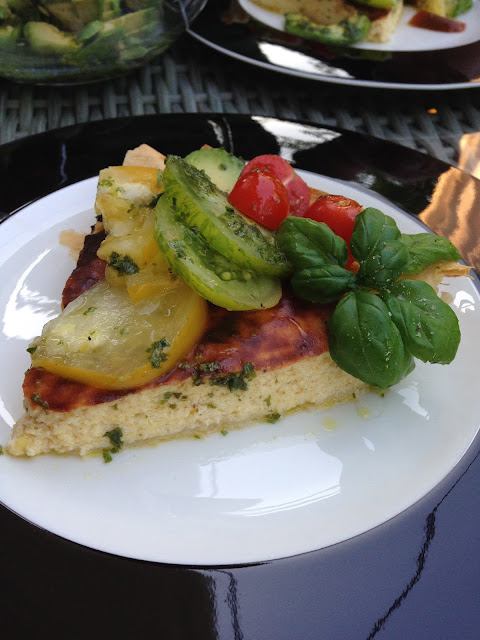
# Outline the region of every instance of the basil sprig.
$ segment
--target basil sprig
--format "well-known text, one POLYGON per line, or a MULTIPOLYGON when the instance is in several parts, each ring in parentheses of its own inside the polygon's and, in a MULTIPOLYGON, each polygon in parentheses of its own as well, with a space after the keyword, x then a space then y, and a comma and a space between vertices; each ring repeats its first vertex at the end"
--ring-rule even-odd
POLYGON ((453 244, 446 238, 426 233, 412 235, 402 234, 392 218, 373 208, 367 208, 357 216, 349 248, 360 266, 357 275, 344 268, 348 258, 348 246, 327 225, 303 218, 289 217, 282 223, 277 234, 277 243, 286 255, 293 268, 291 283, 294 291, 301 298, 317 303, 330 303, 339 300, 329 320, 329 349, 332 358, 340 368, 376 388, 384 389, 400 381, 414 369, 414 357, 426 362, 448 364, 454 359, 461 338, 456 313, 439 298, 433 288, 425 282, 399 278, 417 273, 429 265, 442 260, 459 260, 460 256, 453 244))

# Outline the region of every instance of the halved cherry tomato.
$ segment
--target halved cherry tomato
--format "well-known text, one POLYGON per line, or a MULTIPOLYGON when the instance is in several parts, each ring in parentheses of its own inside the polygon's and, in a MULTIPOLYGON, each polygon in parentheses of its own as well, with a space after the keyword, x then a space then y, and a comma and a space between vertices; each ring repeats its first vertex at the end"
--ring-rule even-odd
POLYGON ((228 197, 228 201, 242 213, 272 230, 276 230, 280 224, 289 213, 290 205, 288 194, 285 187, 280 180, 271 174, 262 170, 255 170, 240 176, 228 197))
POLYGON ((310 200, 310 192, 308 187, 304 180, 298 175, 290 164, 278 155, 268 154, 264 154, 254 158, 246 164, 241 174, 242 176, 253 170, 261 170, 270 173, 280 180, 284 185, 288 193, 290 204, 290 214, 302 217, 309 206, 310 200))
POLYGON ((355 219, 358 214, 362 211, 363 207, 355 201, 346 197, 339 195, 322 195, 310 205, 305 214, 304 217, 313 219, 318 222, 324 222, 333 230, 335 234, 343 238, 349 244, 353 230, 355 219))
MULTIPOLYGON (((363 207, 356 201, 340 195, 323 195, 310 205, 303 217, 312 219, 318 222, 324 222, 333 230, 335 234, 343 238, 349 246, 356 216, 362 211, 363 207)), ((346 265, 348 269, 354 261, 349 249, 350 257, 346 265)))

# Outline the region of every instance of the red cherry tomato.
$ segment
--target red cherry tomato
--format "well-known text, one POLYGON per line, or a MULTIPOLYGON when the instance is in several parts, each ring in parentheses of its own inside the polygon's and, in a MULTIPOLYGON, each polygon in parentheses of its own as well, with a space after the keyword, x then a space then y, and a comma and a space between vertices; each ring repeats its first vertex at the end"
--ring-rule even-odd
POLYGON ((278 155, 268 154, 264 154, 254 158, 245 165, 241 175, 245 175, 253 170, 261 170, 270 173, 280 180, 284 185, 289 196, 290 206, 290 214, 302 217, 309 206, 310 200, 310 192, 308 187, 304 180, 297 174, 289 163, 278 155))
POLYGON ((241 212, 272 230, 276 230, 279 225, 288 214, 290 207, 288 194, 282 182, 270 173, 259 170, 255 170, 240 176, 228 197, 228 201, 241 212))
MULTIPOLYGON (((343 238, 349 246, 356 216, 362 211, 363 207, 355 201, 340 195, 323 195, 313 202, 307 210, 304 217, 310 218, 319 222, 324 222, 333 230, 335 234, 343 238)), ((346 268, 350 268, 353 264, 354 260, 349 248, 349 260, 347 261, 346 268)))
POLYGON ((335 234, 343 238, 349 244, 353 230, 355 219, 357 215, 361 212, 363 207, 355 201, 340 195, 322 195, 309 206, 304 216, 319 222, 324 222, 333 230, 335 234))

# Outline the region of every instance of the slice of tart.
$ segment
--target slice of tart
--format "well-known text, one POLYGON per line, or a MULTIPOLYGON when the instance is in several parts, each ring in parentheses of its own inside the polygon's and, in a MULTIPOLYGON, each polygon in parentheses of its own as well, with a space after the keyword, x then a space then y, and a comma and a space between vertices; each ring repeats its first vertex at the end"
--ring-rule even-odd
MULTIPOLYGON (((102 224, 97 223, 85 240, 78 262, 65 286, 62 299, 64 310, 60 322, 54 321, 31 347, 32 365, 26 373, 23 386, 25 413, 14 427, 6 449, 14 456, 35 456, 46 452, 84 454, 102 450, 107 457, 122 447, 180 437, 197 437, 212 432, 224 432, 258 422, 273 422, 296 410, 329 405, 356 398, 370 386, 336 366, 329 353, 327 324, 334 305, 309 303, 300 299, 284 284, 280 300, 263 309, 229 310, 204 299, 173 274, 151 243, 149 196, 141 186, 147 184, 156 197, 163 184, 152 179, 153 173, 164 167, 164 157, 141 148, 139 161, 135 152, 127 154, 127 164, 141 163, 149 167, 136 168, 130 173, 119 168, 104 170, 100 174, 96 208, 106 214, 102 224), (103 259, 128 245, 132 263, 103 259), (119 190, 132 198, 127 211, 117 198, 119 190), (70 358, 64 360, 65 344, 69 344, 70 358), (119 283, 118 268, 125 270, 119 283), (142 268, 131 271, 131 263, 142 268)), ((438 262, 416 276, 436 286, 444 276, 464 275, 469 270, 455 262, 438 262)))

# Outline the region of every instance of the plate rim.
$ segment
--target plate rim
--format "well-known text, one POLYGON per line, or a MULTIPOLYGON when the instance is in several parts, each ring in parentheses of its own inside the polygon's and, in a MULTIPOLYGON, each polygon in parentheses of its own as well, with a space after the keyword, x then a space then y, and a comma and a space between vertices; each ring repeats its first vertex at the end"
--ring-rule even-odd
MULTIPOLYGON (((458 82, 449 82, 430 84, 410 82, 398 82, 380 81, 352 78, 340 78, 324 74, 298 71, 253 58, 212 41, 201 32, 201 26, 202 14, 206 13, 209 9, 207 4, 202 13, 186 30, 189 35, 198 41, 218 52, 237 60, 257 67, 266 70, 297 78, 345 86, 356 86, 368 89, 403 90, 410 91, 418 90, 429 91, 468 89, 480 88, 480 77, 466 81, 458 82)), ((480 38, 469 45, 462 45, 451 50, 459 50, 480 42, 480 38)), ((406 52, 419 54, 423 52, 406 52)), ((365 52, 371 51, 365 48, 365 52)), ((375 63, 364 61, 374 65, 375 63)), ((440 49, 437 51, 448 51, 440 49)))
MULTIPOLYGON (((371 135, 343 130, 339 128, 326 125, 321 125, 314 123, 308 123, 316 129, 338 131, 343 135, 364 138, 371 138, 380 142, 388 146, 401 146, 396 143, 392 143, 387 141, 376 139, 371 135)), ((70 125, 59 129, 46 132, 27 137, 36 139, 40 136, 46 135, 48 136, 52 135, 56 136, 61 132, 68 133, 68 130, 74 129, 78 129, 78 125, 70 125)), ((173 114, 159 114, 148 116, 136 116, 132 120, 143 119, 162 119, 167 120, 171 118, 173 114)), ((195 120, 199 119, 204 120, 213 114, 175 114, 175 118, 181 117, 188 119, 193 116, 195 120)), ((7 147, 20 145, 21 146, 27 143, 28 139, 24 138, 0 147, 0 152, 7 147)), ((261 117, 264 119, 279 122, 288 122, 300 126, 302 122, 270 117, 261 117)), ((460 462, 455 467, 447 476, 447 478, 452 476, 472 449, 473 442, 460 462)), ((239 114, 231 114, 234 119, 248 120, 256 116, 250 116, 239 114)), ((452 166, 443 161, 433 158, 440 168, 440 166, 446 168, 452 166)), ((408 152, 420 157, 425 155, 418 151, 408 148, 408 152)), ((252 563, 242 563, 239 565, 227 565, 230 566, 244 566, 254 564, 259 564, 257 561, 252 563)), ((11 216, 14 214, 32 201, 30 201, 17 209, 11 212, 11 216)), ((420 499, 422 501, 437 488, 438 485, 420 499)), ((81 178, 75 179, 71 184, 75 184, 81 180, 85 179, 85 175, 81 178)), ((225 114, 215 114, 220 118, 230 119, 225 114)), ((348 540, 343 542, 339 542, 328 546, 337 546, 349 541, 348 540)), ((62 185, 48 192, 51 193, 67 185, 62 185)), ((357 534, 356 538, 362 537, 370 532, 357 534)), ((315 551, 308 551, 301 555, 322 551, 322 549, 315 551)), ((402 516, 403 512, 390 519, 394 520, 402 516)), ((127 117, 123 120, 131 121, 133 117, 127 117)), ((405 211, 405 215, 415 215, 408 211, 405 211)), ((105 122, 95 123, 100 126, 106 124, 105 122)), ((386 523, 383 523, 374 528, 380 528, 386 523)), ((118 119, 112 119, 112 122, 118 123, 118 119)), ((202 565, 181 565, 184 566, 204 566, 202 565)), ((86 128, 93 123, 85 123, 86 128)), ((40 194, 39 198, 43 198, 45 194, 40 194)), ((412 509, 416 505, 413 505, 406 510, 412 509)), ((211 568, 215 565, 205 565, 211 568)), ((39 525, 31 523, 34 527, 39 525)), ((109 552, 102 552, 108 555, 109 552)), ((58 536, 54 532, 52 535, 58 536)), ((226 565, 217 565, 221 567, 226 565)), ((77 545, 79 543, 71 543, 77 545)))

